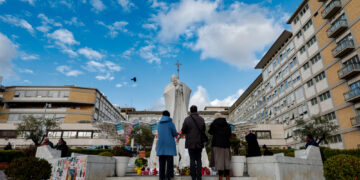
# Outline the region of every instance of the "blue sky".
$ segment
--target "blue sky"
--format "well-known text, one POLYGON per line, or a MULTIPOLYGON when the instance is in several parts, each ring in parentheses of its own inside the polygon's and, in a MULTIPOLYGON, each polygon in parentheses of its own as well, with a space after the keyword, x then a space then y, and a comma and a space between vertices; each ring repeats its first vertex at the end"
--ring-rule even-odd
POLYGON ((178 59, 182 64, 179 79, 189 85, 193 92, 191 102, 202 107, 208 105, 230 105, 250 84, 261 73, 253 68, 272 43, 285 28, 289 29, 285 22, 302 0, 247 0, 243 1, 229 0, 185 0, 173 1, 151 0, 80 0, 76 1, 62 0, 55 1, 31 0, 0 0, 0 75, 4 76, 4 85, 73 85, 97 88, 104 93, 112 103, 122 106, 132 106, 138 109, 154 110, 163 108, 162 94, 165 87, 170 81, 170 75, 177 73, 175 64, 178 59), (139 79, 136 84, 129 80, 135 76, 139 79))

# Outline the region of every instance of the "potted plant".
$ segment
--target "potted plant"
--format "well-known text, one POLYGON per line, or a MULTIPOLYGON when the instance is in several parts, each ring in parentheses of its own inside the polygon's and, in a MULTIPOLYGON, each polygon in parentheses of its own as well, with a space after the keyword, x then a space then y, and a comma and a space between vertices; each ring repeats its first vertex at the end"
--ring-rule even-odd
POLYGON ((132 152, 126 149, 122 146, 114 146, 112 154, 114 155, 113 158, 115 158, 116 162, 116 174, 118 177, 122 177, 126 175, 125 174, 127 170, 128 165, 130 157, 132 156, 132 152))
POLYGON ((242 155, 240 147, 241 147, 240 144, 242 143, 240 139, 239 140, 236 136, 232 136, 230 140, 231 147, 232 151, 231 165, 232 171, 232 175, 236 177, 240 177, 243 176, 245 167, 246 157, 247 156, 242 155))

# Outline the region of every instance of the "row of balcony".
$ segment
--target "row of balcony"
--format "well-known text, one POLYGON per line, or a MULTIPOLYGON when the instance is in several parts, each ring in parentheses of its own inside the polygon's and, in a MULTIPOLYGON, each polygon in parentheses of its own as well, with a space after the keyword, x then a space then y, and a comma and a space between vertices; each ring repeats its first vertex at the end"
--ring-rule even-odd
POLYGON ((340 58, 347 54, 349 52, 353 50, 354 48, 355 50, 355 45, 353 40, 351 39, 346 39, 348 40, 343 40, 337 44, 337 46, 332 51, 333 56, 336 58, 340 58))
POLYGON ((341 1, 339 0, 334 0, 328 4, 322 12, 322 16, 324 19, 328 19, 332 17, 332 16, 336 14, 336 12, 342 8, 341 1))
POLYGON ((329 38, 334 38, 338 36, 348 28, 348 23, 346 19, 341 19, 337 20, 327 31, 327 34, 329 38))
POLYGON ((360 127, 360 115, 358 116, 356 116, 350 119, 351 123, 353 127, 360 127))

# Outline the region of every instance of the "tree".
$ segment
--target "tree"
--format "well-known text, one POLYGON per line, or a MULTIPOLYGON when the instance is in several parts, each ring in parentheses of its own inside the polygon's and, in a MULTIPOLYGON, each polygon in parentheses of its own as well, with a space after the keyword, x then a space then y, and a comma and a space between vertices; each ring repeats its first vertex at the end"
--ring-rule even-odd
POLYGON ((327 140, 331 137, 336 130, 338 130, 339 126, 332 121, 320 116, 313 116, 309 121, 305 121, 302 119, 296 121, 296 127, 300 127, 294 131, 294 137, 295 139, 299 139, 303 142, 305 142, 306 136, 310 134, 313 136, 315 141, 319 144, 323 141, 326 143, 328 142, 327 140))
POLYGON ((153 144, 154 136, 150 127, 151 126, 145 125, 140 125, 132 130, 130 137, 133 138, 135 143, 140 145, 140 148, 144 149, 148 146, 150 146, 153 144))
POLYGON ((117 144, 122 145, 123 142, 125 142, 126 135, 124 134, 127 134, 128 125, 123 123, 122 125, 123 127, 124 133, 122 134, 118 134, 118 132, 116 130, 115 124, 111 123, 104 122, 102 123, 98 123, 94 125, 102 132, 106 133, 107 136, 115 140, 117 144))
POLYGON ((22 122, 17 124, 17 134, 22 134, 24 135, 26 140, 32 140, 35 145, 35 146, 39 146, 43 140, 43 139, 47 134, 48 130, 53 130, 59 128, 59 123, 55 120, 57 119, 39 118, 34 118, 36 117, 29 115, 31 116, 25 116, 22 121, 22 122))

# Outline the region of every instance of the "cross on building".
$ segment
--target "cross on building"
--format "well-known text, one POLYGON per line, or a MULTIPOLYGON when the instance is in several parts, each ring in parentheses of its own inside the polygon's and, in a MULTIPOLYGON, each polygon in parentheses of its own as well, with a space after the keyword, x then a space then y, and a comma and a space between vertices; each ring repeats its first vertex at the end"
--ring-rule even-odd
POLYGON ((181 65, 178 59, 176 64, 175 64, 177 67, 178 79, 179 77, 180 67, 182 64, 181 65))

